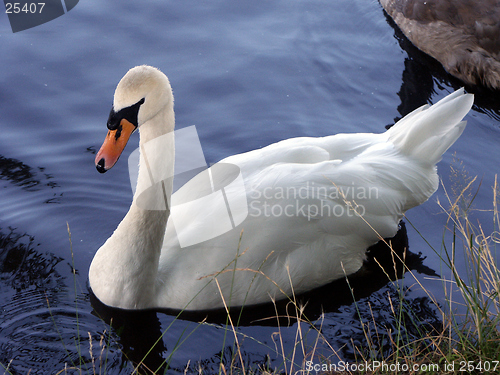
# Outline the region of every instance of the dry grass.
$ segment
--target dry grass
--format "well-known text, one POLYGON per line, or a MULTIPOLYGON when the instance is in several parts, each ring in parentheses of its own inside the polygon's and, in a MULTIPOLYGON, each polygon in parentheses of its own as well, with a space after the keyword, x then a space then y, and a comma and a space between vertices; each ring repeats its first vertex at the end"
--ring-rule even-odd
MULTIPOLYGON (((397 298, 387 296, 387 303, 396 323, 394 329, 385 331, 378 326, 374 312, 369 319, 358 313, 364 340, 363 345, 350 344, 354 347, 355 361, 343 362, 342 356, 323 334, 323 317, 313 322, 305 316, 304 307, 297 302, 294 294, 290 295, 286 318, 295 322, 296 329, 293 348, 287 351, 282 329, 291 330, 290 326, 281 327, 281 317, 276 309, 276 330, 273 336, 274 347, 269 347, 269 353, 280 358, 281 366, 275 369, 265 365, 256 368, 246 365, 244 359, 244 339, 251 339, 238 329, 238 321, 232 319, 227 305, 227 316, 226 331, 233 336, 234 341, 231 360, 220 363, 219 374, 315 374, 319 373, 340 374, 427 374, 500 373, 500 272, 497 265, 496 246, 500 241, 500 217, 498 209, 498 198, 500 191, 496 178, 493 188, 493 207, 487 211, 492 215, 492 230, 486 232, 480 222, 474 222, 473 202, 475 195, 472 189, 476 179, 468 178, 464 188, 454 191, 453 197, 445 190, 447 202, 440 205, 447 218, 442 250, 438 252, 450 276, 441 278, 446 297, 446 304, 441 306, 438 300, 434 302, 442 323, 441 327, 427 327, 413 315, 407 300, 408 290, 415 286, 427 292, 430 299, 435 299, 408 269, 404 283, 414 283, 408 288, 398 281, 392 282, 392 286, 397 292, 397 298), (416 339, 405 334, 410 324, 419 335, 416 339), (457 264, 465 263, 467 273, 462 275, 457 264)), ((56 374, 73 374, 78 373, 105 374, 109 344, 103 333, 97 347, 89 334, 89 351, 91 362, 86 364, 84 369, 76 364, 64 367, 56 374)), ((161 373, 158 369, 147 369, 144 360, 135 366, 133 374, 144 373, 150 374, 161 373)), ((188 362, 185 373, 204 373, 203 368, 191 366, 188 362)), ((9 364, 4 367, 5 374, 10 374, 9 364)), ((234 271, 238 271, 235 260, 234 271)))

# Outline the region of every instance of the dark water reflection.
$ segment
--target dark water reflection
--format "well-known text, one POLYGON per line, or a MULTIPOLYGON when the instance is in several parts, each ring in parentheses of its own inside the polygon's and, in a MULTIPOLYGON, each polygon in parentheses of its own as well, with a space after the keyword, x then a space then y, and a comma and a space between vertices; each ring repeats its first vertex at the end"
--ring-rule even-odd
MULTIPOLYGON (((60 187, 56 181, 54 181, 54 176, 45 172, 45 167, 32 167, 19 160, 0 155, 0 180, 4 180, 8 181, 12 184, 21 188, 25 191, 36 191, 45 188, 55 189, 60 187)), ((53 197, 47 199, 42 203, 57 203, 62 195, 62 193, 53 192, 53 197)))
MULTIPOLYGON (((117 166, 103 177, 94 170, 94 154, 106 132, 105 124, 116 84, 130 67, 145 63, 157 66, 170 76, 176 98, 176 117, 179 128, 196 124, 207 163, 294 136, 320 136, 344 132, 377 132, 422 104, 433 103, 461 85, 435 61, 414 48, 385 15, 377 1, 343 0, 336 2, 317 0, 290 2, 275 0, 263 4, 241 0, 218 0, 208 3, 189 0, 181 2, 105 2, 82 2, 64 17, 15 35, 0 22, 0 38, 3 54, 0 63, 0 192, 0 363, 13 374, 52 374, 71 366, 82 368, 82 373, 130 374, 142 362, 141 372, 169 367, 171 373, 195 372, 198 366, 210 373, 219 373, 221 360, 228 369, 234 357, 235 338, 222 312, 211 312, 203 324, 206 315, 183 313, 178 319, 175 312, 125 312, 106 308, 92 298, 87 287, 87 269, 94 254, 124 216, 132 197, 125 159, 138 142, 135 134, 117 166)), ((406 273, 383 246, 371 249, 369 259, 361 272, 312 292, 297 297, 306 307, 304 314, 312 323, 296 323, 293 305, 285 303, 255 307, 231 312, 242 348, 241 359, 246 366, 269 366, 284 371, 282 347, 289 359, 296 345, 298 328, 304 333, 304 347, 308 350, 315 346, 319 329, 325 340, 317 347, 317 355, 332 356, 330 345, 344 360, 355 357, 353 344, 366 345, 364 330, 388 333, 379 344, 380 350, 390 351, 389 336, 397 324, 390 308, 402 301, 408 338, 414 335, 412 321, 418 321, 422 330, 440 326, 436 307, 416 285, 415 278, 440 301, 444 301, 441 284, 433 270, 441 270, 439 255, 428 247, 428 242, 439 250, 446 220, 435 200, 446 201, 441 188, 427 203, 408 212, 406 220, 425 235, 425 240, 410 226, 394 240, 413 274, 406 273), (386 265, 383 273, 375 260, 386 265), (386 273, 397 281, 389 283, 386 273)), ((445 186, 453 186, 450 167, 456 158, 472 176, 481 175, 484 187, 477 193, 475 204, 482 209, 491 207, 491 186, 500 158, 500 95, 477 87, 466 87, 477 95, 465 132, 437 167, 445 186)), ((488 231, 488 212, 474 212, 488 231)), ((300 369, 303 353, 298 349, 295 369, 300 369)))
POLYGON ((3 231, 0 227, 0 267, 1 279, 3 283, 18 292, 31 288, 48 287, 55 286, 50 284, 61 279, 55 268, 57 264, 64 259, 50 254, 40 254, 35 249, 34 238, 26 234, 17 234, 13 228, 7 228, 7 232, 3 233, 3 231))
POLYGON ((93 357, 99 357, 99 353, 102 349, 102 337, 106 338, 104 344, 108 345, 106 352, 109 357, 109 362, 100 364, 103 370, 107 368, 118 374, 121 367, 125 368, 123 374, 130 373, 131 367, 122 356, 119 346, 110 341, 110 335, 98 330, 100 320, 90 315, 88 294, 78 295, 76 300, 66 279, 62 277, 58 268, 63 267, 70 268, 71 264, 64 259, 48 252, 41 252, 33 237, 27 234, 21 234, 12 228, 0 228, 0 300, 4 301, 0 313, 0 363, 9 370, 5 374, 46 374, 55 369, 59 370, 75 368, 86 370, 91 374, 95 365, 93 357), (93 354, 89 353, 92 342, 93 354), (67 299, 72 293, 73 299, 67 299))

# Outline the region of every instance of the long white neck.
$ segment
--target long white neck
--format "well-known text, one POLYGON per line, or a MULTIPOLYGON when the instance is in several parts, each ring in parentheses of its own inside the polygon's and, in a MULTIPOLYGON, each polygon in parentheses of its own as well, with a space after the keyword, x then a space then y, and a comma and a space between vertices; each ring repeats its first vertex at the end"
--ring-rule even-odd
POLYGON ((154 306, 158 265, 167 221, 170 213, 169 204, 172 191, 174 160, 174 139, 173 134, 175 118, 172 106, 167 106, 154 117, 140 126, 140 157, 138 181, 132 204, 128 212, 113 234, 99 250, 93 261, 89 274, 91 281, 95 295, 106 304, 127 308, 141 308, 154 306))

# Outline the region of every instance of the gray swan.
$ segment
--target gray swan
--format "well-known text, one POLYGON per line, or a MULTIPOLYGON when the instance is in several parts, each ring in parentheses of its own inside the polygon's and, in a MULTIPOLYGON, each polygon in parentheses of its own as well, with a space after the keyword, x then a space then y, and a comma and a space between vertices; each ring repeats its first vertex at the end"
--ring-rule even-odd
POLYGON ((381 5, 409 40, 419 49, 439 61, 449 73, 468 84, 485 86, 491 89, 500 89, 500 0, 380 0, 381 5))

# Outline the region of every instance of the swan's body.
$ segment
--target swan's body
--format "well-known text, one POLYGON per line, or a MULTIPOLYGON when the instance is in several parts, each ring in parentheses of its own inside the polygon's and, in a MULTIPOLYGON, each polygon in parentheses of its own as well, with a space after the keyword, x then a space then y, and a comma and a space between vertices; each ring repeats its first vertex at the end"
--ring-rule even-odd
MULTIPOLYGON (((200 196, 200 176, 195 177, 176 192, 169 201, 173 214, 169 217, 169 210, 144 210, 138 202, 138 193, 156 171, 173 168, 173 147, 149 150, 147 159, 141 154, 138 187, 129 211, 114 233, 97 252, 89 270, 90 285, 96 296, 107 305, 124 308, 164 308, 198 310, 224 307, 221 292, 226 303, 232 306, 257 304, 291 295, 309 290, 356 271, 361 267, 367 248, 383 237, 395 236, 403 212, 426 201, 439 186, 435 164, 460 135, 466 125, 461 120, 471 107, 473 98, 459 90, 430 108, 421 108, 411 113, 383 134, 342 134, 320 138, 298 138, 285 140, 260 149, 227 158, 219 162, 240 167, 244 187, 225 187, 225 201, 233 202, 242 197, 248 202, 246 218, 229 231, 210 239, 182 248, 178 238, 200 238, 200 228, 209 220, 217 224, 220 201, 204 201, 197 214, 187 217, 175 203, 191 202, 200 196), (357 205, 358 216, 345 202, 357 205), (185 221, 182 227, 174 227, 178 219, 185 221)), ((139 126, 141 151, 147 142, 174 129, 173 99, 168 79, 155 68, 141 66, 130 70, 117 87, 113 110, 110 116, 108 138, 96 158, 98 169, 103 172, 113 165, 118 156, 107 150, 109 143, 122 149, 121 136, 129 132, 127 123, 139 126)), ((162 183, 159 196, 168 198, 172 190, 171 180, 162 183)))
POLYGON ((412 43, 419 49, 433 57, 440 62, 449 73, 469 84, 481 84, 494 89, 500 89, 500 0, 379 0, 382 6, 412 43))

